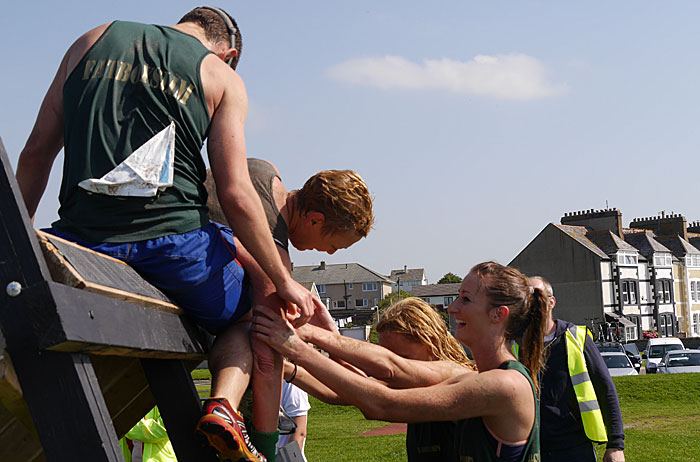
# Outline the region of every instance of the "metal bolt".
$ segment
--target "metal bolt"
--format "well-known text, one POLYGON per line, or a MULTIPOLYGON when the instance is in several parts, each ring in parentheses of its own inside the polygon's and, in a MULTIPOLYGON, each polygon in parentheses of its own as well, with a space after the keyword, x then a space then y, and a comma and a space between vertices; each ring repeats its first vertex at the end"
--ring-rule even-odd
POLYGON ((22 290, 22 286, 20 283, 16 281, 12 281, 7 285, 6 290, 7 294, 12 297, 17 297, 15 296, 21 295, 20 294, 22 290))

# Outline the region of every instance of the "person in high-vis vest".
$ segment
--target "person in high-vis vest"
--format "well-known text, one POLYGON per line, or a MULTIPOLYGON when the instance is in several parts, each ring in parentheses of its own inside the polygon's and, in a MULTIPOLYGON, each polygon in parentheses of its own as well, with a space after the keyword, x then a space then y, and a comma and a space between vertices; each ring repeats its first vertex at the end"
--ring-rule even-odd
MULTIPOLYGON (((624 462, 624 436, 623 425, 616 388, 588 328, 553 318, 553 310, 556 304, 551 284, 540 276, 530 277, 530 286, 544 291, 548 299, 549 323, 545 340, 546 367, 541 377, 540 412, 541 418, 541 462, 563 461, 572 462, 596 461, 595 444, 607 444, 603 462, 624 462)), ((517 352, 517 344, 513 344, 513 348, 517 352)))

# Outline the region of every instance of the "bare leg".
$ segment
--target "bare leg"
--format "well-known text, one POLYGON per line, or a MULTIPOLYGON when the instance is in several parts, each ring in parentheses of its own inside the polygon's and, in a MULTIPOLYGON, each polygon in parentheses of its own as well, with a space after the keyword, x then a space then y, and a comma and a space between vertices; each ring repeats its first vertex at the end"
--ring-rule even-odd
POLYGON ((241 321, 233 325, 217 336, 209 355, 209 368, 212 374, 211 397, 226 397, 233 408, 237 410, 243 395, 249 383, 252 369, 252 355, 249 338, 249 332, 250 322, 241 321))
MULTIPOLYGON (((271 433, 277 431, 281 395, 283 367, 283 358, 266 344, 256 341, 253 346, 254 365, 252 375, 253 399, 253 421, 255 429, 260 432, 271 433)), ((274 309, 281 309, 286 306, 283 300, 276 295, 274 286, 267 276, 243 246, 236 239, 237 257, 252 282, 253 290, 253 305, 264 305, 274 309)))

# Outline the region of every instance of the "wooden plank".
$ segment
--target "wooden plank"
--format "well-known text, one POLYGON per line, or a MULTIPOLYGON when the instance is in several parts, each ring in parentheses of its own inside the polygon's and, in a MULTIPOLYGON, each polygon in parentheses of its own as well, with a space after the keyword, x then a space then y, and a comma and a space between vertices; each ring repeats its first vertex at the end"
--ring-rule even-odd
MULTIPOLYGON (((73 288, 59 283, 49 282, 47 288, 55 301, 58 321, 43 322, 43 317, 38 315, 33 327, 41 332, 40 347, 56 351, 87 352, 93 354, 107 354, 137 357, 165 357, 201 360, 205 359, 213 337, 198 327, 188 318, 143 307, 73 288)), ((36 291, 29 291, 23 295, 28 304, 32 304, 32 298, 44 297, 38 287, 36 291)))
POLYGON ((152 395, 140 361, 136 358, 127 358, 112 356, 91 356, 91 360, 116 431, 118 437, 122 437, 151 409, 155 406, 155 399, 152 395))
POLYGON ((12 413, 15 417, 27 430, 38 438, 29 410, 23 396, 20 384, 8 353, 4 350, 0 350, 0 402, 8 411, 12 413))
POLYGON ((74 287, 97 293, 113 298, 176 314, 184 314, 183 310, 172 303, 166 295, 143 279, 135 270, 122 261, 80 246, 74 243, 41 231, 36 231, 37 236, 53 280, 74 287))
POLYGON ((197 439, 194 430, 201 415, 201 404, 187 365, 181 360, 141 359, 143 368, 158 406, 166 428, 178 460, 187 461, 215 461, 219 459, 211 449, 202 445, 201 441, 197 439))
POLYGON ((28 430, 16 417, 13 413, 0 404, 0 461, 7 462, 15 461, 22 462, 44 460, 42 447, 37 436, 28 430))
POLYGON ((44 452, 48 460, 63 461, 87 460, 94 461, 121 461, 122 457, 116 434, 88 355, 57 353, 48 351, 24 350, 9 350, 20 381, 24 395, 33 417, 44 452), (79 443, 70 445, 78 438, 79 443))
POLYGON ((0 139, 0 202, 0 258, 0 288, 4 291, 7 284, 11 281, 17 281, 25 288, 49 278, 49 271, 43 259, 20 191, 1 138, 0 139))

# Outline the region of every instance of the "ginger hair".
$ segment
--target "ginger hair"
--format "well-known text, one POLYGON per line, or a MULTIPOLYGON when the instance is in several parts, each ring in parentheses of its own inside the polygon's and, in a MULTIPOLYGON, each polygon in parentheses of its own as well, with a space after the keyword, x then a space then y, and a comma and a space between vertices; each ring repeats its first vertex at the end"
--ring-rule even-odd
POLYGON ((450 334, 444 321, 434 308, 422 299, 415 297, 410 297, 397 302, 385 310, 376 327, 377 332, 392 332, 406 335, 415 341, 428 347, 434 356, 440 360, 452 361, 476 371, 474 363, 467 356, 458 341, 450 334))
POLYGON ((543 352, 543 341, 547 325, 547 295, 541 290, 532 288, 527 277, 516 269, 493 262, 485 262, 477 265, 470 270, 480 278, 479 290, 484 290, 493 306, 507 306, 509 310, 504 336, 506 341, 518 341, 520 345, 520 362, 529 369, 531 379, 539 391, 538 372, 544 367, 543 352))
POLYGON ((303 215, 310 212, 318 212, 324 215, 323 233, 328 234, 347 231, 354 231, 362 237, 367 236, 374 222, 372 200, 367 186, 362 178, 352 170, 325 170, 314 175, 306 181, 302 189, 296 191, 296 201, 299 211, 303 215))

